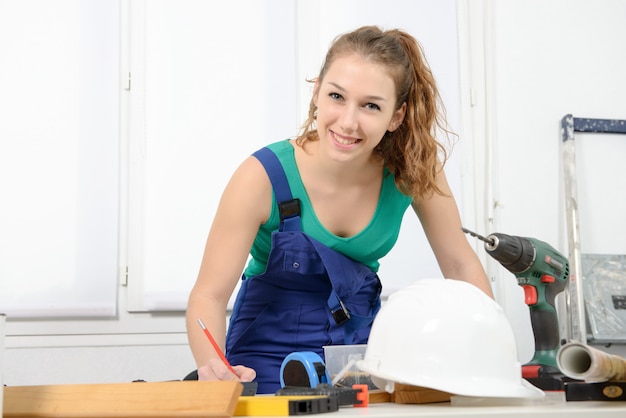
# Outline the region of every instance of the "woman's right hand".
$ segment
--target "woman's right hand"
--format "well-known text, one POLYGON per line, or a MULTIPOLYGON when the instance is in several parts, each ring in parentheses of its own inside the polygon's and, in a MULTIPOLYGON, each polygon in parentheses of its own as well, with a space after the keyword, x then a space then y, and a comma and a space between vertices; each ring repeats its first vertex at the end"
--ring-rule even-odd
POLYGON ((208 364, 198 368, 198 380, 203 381, 209 381, 222 380, 220 381, 237 380, 243 382, 252 382, 256 377, 256 370, 241 365, 233 366, 233 368, 236 374, 233 374, 225 364, 220 359, 214 358, 216 359, 210 359, 208 364))

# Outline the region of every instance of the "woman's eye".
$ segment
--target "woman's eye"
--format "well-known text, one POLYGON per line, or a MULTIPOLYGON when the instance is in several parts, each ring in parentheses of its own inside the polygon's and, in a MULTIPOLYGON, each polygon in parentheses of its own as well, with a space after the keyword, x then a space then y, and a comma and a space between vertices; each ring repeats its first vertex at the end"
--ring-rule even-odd
POLYGON ((367 103, 365 107, 369 110, 373 110, 378 111, 380 110, 380 106, 376 105, 378 104, 371 103, 367 103))
POLYGON ((341 100, 342 98, 341 94, 335 93, 334 92, 329 94, 329 97, 334 100, 341 100))

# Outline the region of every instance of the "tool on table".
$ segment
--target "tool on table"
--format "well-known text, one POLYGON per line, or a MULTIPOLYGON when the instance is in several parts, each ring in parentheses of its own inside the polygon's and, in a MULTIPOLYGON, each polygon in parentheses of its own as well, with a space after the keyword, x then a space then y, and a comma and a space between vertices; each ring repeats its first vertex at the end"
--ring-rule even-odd
POLYGON ((314 388, 319 384, 332 382, 323 360, 317 353, 310 351, 294 352, 285 357, 280 369, 280 381, 281 387, 289 386, 314 388))
POLYGON ((369 401, 368 385, 354 385, 350 388, 346 387, 335 387, 331 380, 329 373, 323 360, 317 353, 310 351, 302 351, 300 352, 294 352, 285 357, 281 366, 280 375, 281 388, 276 392, 276 396, 326 396, 337 398, 340 405, 351 405, 364 407, 368 405, 369 401))
POLYGON ((292 396, 262 396, 248 397, 244 396, 240 397, 234 412, 233 416, 281 416, 304 415, 334 412, 339 409, 339 403, 337 397, 319 395, 307 396, 294 395, 292 396))
POLYGON ((565 375, 574 379, 581 380, 588 382, 621 381, 626 381, 626 359, 618 355, 610 354, 582 343, 572 341, 560 347, 557 356, 557 363, 560 369, 565 375))
POLYGON ((525 303, 529 306, 531 323, 535 344, 535 351, 532 359, 522 369, 524 377, 536 386, 545 390, 562 390, 562 375, 558 367, 556 358, 560 345, 560 337, 558 321, 555 305, 555 297, 565 289, 569 276, 569 263, 566 257, 561 254, 548 244, 537 239, 497 233, 493 233, 485 237, 464 228, 464 232, 481 240, 487 253, 513 274, 524 291, 525 303))
POLYGON ((626 401, 626 359, 620 356, 608 353, 579 342, 572 341, 560 347, 557 356, 557 362, 564 375, 580 381, 564 382, 566 401, 602 400, 607 401, 626 401))
POLYGON ((626 381, 588 382, 573 381, 564 383, 565 401, 626 401, 626 381))
POLYGON ((334 387, 326 383, 322 383, 313 388, 305 387, 285 386, 276 392, 275 396, 326 396, 336 398, 339 406, 350 405, 357 407, 367 407, 369 403, 368 385, 355 385, 351 388, 334 387))

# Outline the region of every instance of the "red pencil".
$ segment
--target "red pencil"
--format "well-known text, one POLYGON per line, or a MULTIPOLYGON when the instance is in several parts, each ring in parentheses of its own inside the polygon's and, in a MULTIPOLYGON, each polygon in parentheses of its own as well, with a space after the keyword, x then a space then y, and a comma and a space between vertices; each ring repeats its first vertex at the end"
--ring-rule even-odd
POLYGON ((233 374, 237 375, 235 371, 221 350, 211 334, 201 319, 198 319, 198 322, 201 327, 206 335, 213 346, 215 350, 220 357, 223 362, 233 374))

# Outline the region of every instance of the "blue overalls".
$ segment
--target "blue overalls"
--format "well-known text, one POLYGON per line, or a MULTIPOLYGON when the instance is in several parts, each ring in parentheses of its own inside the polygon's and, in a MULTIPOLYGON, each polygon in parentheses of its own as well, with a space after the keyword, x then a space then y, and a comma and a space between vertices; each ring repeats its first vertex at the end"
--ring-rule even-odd
POLYGON ((231 364, 252 367, 257 372, 258 393, 275 393, 280 387, 280 367, 286 355, 298 351, 312 351, 323 357, 323 346, 335 344, 363 344, 367 342, 373 319, 380 307, 380 296, 381 286, 378 276, 366 266, 337 252, 303 233, 301 225, 299 199, 293 199, 285 173, 276 155, 269 148, 263 148, 254 154, 264 166, 270 178, 280 213, 280 229, 272 233, 271 248, 265 273, 249 278, 243 277, 242 285, 235 302, 226 341, 226 356, 231 364))

